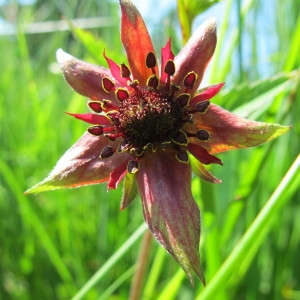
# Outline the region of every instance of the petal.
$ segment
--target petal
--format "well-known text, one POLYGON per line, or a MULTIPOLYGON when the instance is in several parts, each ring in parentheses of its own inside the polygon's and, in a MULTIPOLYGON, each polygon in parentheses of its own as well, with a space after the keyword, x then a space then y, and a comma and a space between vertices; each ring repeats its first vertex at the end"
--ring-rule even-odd
POLYGON ((105 52, 104 51, 103 55, 107 62, 109 66, 110 71, 114 78, 123 85, 126 86, 127 86, 127 79, 121 76, 121 70, 119 65, 115 63, 112 59, 108 58, 105 54, 105 52))
POLYGON ((89 113, 85 114, 80 114, 66 113, 69 115, 74 117, 78 119, 86 122, 91 124, 100 125, 111 125, 111 122, 106 116, 102 115, 93 114, 89 113))
POLYGON ((113 94, 109 94, 103 89, 102 84, 102 78, 107 77, 114 81, 109 70, 109 69, 100 66, 96 66, 82 61, 76 58, 65 52, 61 49, 57 49, 57 60, 63 72, 65 78, 72 88, 80 94, 84 96, 88 97, 93 100, 101 100, 105 99, 113 101, 117 104, 118 103, 113 94))
POLYGON ((208 131, 210 135, 209 141, 203 142, 195 138, 190 138, 191 143, 199 145, 207 150, 212 154, 238 148, 253 147, 261 144, 277 137, 285 133, 289 130, 290 126, 283 126, 276 124, 271 124, 260 122, 256 122, 239 117, 224 109, 216 105, 211 104, 205 114, 194 114, 194 123, 186 125, 186 130, 189 132, 195 132, 200 129, 203 129, 208 131))
POLYGON ((126 175, 127 171, 127 166, 129 161, 129 157, 127 160, 117 167, 110 173, 110 177, 107 185, 108 189, 116 189, 118 185, 125 175, 126 175))
POLYGON ((187 150, 196 158, 202 163, 205 164, 209 164, 213 163, 222 165, 222 163, 220 159, 214 156, 209 154, 207 150, 202 147, 201 146, 190 143, 189 143, 187 147, 187 150))
POLYGON ((136 174, 138 187, 141 195, 144 215, 145 220, 150 230, 159 243, 176 259, 188 276, 191 282, 193 282, 193 271, 204 282, 204 278, 200 264, 199 250, 200 228, 200 213, 198 207, 191 194, 191 169, 189 164, 180 163, 175 157, 175 153, 159 151, 146 155, 142 159, 139 171, 136 174))
POLYGON ((194 86, 190 91, 191 95, 195 92, 200 84, 205 70, 207 65, 211 58, 214 52, 216 45, 217 38, 216 37, 216 24, 214 18, 210 18, 199 27, 175 58, 176 71, 173 77, 173 83, 176 85, 180 85, 183 89, 183 82, 184 78, 189 72, 194 71, 198 76, 194 86))
POLYGON ((221 83, 216 85, 210 86, 206 88, 197 95, 191 99, 191 100, 189 104, 190 106, 197 105, 197 103, 201 102, 202 101, 208 100, 215 96, 220 90, 224 85, 224 83, 221 83))
MULTIPOLYGON (((124 47, 126 51, 129 65, 134 79, 137 79, 141 85, 145 85, 149 77, 153 74, 151 68, 146 68, 146 58, 149 52, 155 53, 152 43, 151 39, 148 32, 145 24, 139 12, 132 2, 128 0, 120 0, 121 10, 122 10, 121 29, 121 39, 124 47)), ((157 65, 155 69, 157 75, 158 73, 157 65)))
POLYGON ((168 74, 164 72, 165 67, 166 63, 170 60, 174 60, 174 55, 172 51, 171 50, 171 39, 169 39, 165 47, 162 48, 161 53, 161 67, 160 82, 164 84, 165 83, 168 76, 168 74))
POLYGON ((33 187, 26 191, 26 193, 34 193, 63 188, 70 188, 106 182, 109 180, 110 174, 114 169, 128 159, 128 153, 120 154, 116 154, 106 159, 100 159, 99 154, 101 151, 108 143, 107 139, 103 137, 99 137, 86 133, 61 157, 61 158, 47 178, 33 187))

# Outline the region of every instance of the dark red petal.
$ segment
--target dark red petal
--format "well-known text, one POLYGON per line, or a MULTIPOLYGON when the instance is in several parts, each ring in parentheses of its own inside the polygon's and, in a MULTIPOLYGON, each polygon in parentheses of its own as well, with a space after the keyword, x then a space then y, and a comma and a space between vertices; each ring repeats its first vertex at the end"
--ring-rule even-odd
POLYGON ((165 47, 162 48, 161 53, 161 61, 162 59, 161 66, 161 73, 160 82, 164 84, 165 83, 168 76, 168 75, 169 74, 165 73, 165 69, 166 65, 169 60, 174 60, 174 55, 172 51, 171 50, 171 39, 169 39, 165 47))
MULTIPOLYGON (((132 2, 128 0, 120 0, 121 10, 122 10, 121 27, 121 37, 123 45, 126 51, 129 64, 134 79, 136 79, 142 85, 146 85, 148 77, 152 75, 152 69, 149 69, 146 65, 146 59, 149 52, 155 53, 152 42, 144 22, 139 12, 132 2)), ((157 75, 157 66, 154 66, 155 72, 157 75)))
POLYGON ((110 176, 109 181, 107 185, 108 189, 116 189, 119 183, 126 174, 127 172, 127 165, 129 160, 126 161, 114 169, 110 174, 110 176))
POLYGON ((93 100, 102 100, 103 98, 108 99, 117 103, 117 100, 115 100, 114 95, 108 95, 101 85, 102 78, 106 77, 112 79, 109 69, 103 67, 92 65, 77 59, 69 54, 64 52, 61 48, 57 52, 57 59, 63 72, 65 78, 72 88, 80 94, 85 96, 93 100))
POLYGON ((67 114, 72 116, 76 118, 91 124, 98 125, 111 125, 111 121, 105 116, 104 115, 90 114, 78 114, 68 113, 67 111, 67 114))
POLYGON ((104 50, 103 54, 109 66, 110 71, 112 75, 117 81, 123 85, 127 86, 127 79, 121 76, 121 70, 120 66, 111 59, 106 56, 104 50))
POLYGON ((158 242, 176 259, 188 276, 191 282, 193 282, 193 270, 204 283, 204 278, 200 264, 199 251, 200 227, 200 216, 199 209, 191 194, 191 170, 189 164, 184 164, 178 161, 175 156, 176 152, 169 153, 168 151, 158 151, 150 154, 148 153, 142 158, 139 171, 136 174, 137 184, 141 195, 144 215, 145 220, 150 230, 158 242))
POLYGON ((222 165, 222 163, 220 159, 214 156, 209 154, 207 150, 200 146, 193 144, 189 143, 187 147, 187 150, 202 163, 205 164, 209 164, 214 163, 222 165))
MULTIPOLYGON (((110 173, 125 162, 127 163, 129 159, 128 153, 118 154, 106 159, 100 159, 99 156, 101 149, 108 145, 107 139, 102 136, 94 136, 89 133, 85 133, 60 159, 48 177, 27 191, 27 193, 35 193, 64 188, 72 188, 87 185, 108 182, 110 175, 110 173)), ((108 144, 115 146, 116 147, 118 142, 111 142, 108 144)))
POLYGON ((195 83, 194 87, 189 91, 192 95, 197 89, 201 82, 205 69, 213 54, 215 49, 217 39, 216 36, 216 26, 215 19, 211 18, 201 25, 195 32, 186 44, 174 59, 176 67, 176 71, 173 77, 173 82, 175 85, 179 85, 184 89, 184 78, 189 72, 194 71, 198 76, 195 83))
POLYGON ((190 106, 193 106, 202 101, 208 100, 215 96, 220 90, 224 85, 226 83, 221 83, 216 85, 210 86, 206 88, 199 94, 192 98, 190 102, 190 106))

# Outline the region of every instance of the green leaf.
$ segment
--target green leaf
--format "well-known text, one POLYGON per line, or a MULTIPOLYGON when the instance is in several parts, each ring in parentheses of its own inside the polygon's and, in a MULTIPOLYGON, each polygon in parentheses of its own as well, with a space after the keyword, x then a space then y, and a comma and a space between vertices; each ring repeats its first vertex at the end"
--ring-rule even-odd
POLYGON ((210 7, 216 3, 220 1, 218 0, 178 0, 178 13, 181 27, 182 31, 182 35, 184 43, 187 42, 188 39, 191 35, 191 29, 194 18, 201 13, 202 13, 210 7))

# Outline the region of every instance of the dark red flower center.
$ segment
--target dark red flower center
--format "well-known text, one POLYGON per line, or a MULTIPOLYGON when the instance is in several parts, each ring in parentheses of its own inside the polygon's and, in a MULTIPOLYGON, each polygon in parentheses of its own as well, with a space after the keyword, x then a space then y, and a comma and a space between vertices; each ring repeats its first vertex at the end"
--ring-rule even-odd
POLYGON ((148 144, 153 144, 155 147, 162 143, 171 141, 182 127, 183 117, 182 108, 178 102, 171 98, 168 94, 150 89, 145 90, 137 90, 126 99, 122 101, 117 110, 117 113, 112 115, 112 119, 115 125, 117 131, 122 133, 124 139, 135 148, 140 148, 144 149, 148 144))

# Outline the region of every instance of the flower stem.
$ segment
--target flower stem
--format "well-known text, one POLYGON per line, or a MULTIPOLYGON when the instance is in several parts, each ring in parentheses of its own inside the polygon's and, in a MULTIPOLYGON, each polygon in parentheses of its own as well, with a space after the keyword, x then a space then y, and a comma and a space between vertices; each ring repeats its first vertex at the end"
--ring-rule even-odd
POLYGON ((141 246, 140 251, 137 262, 136 269, 131 285, 130 295, 129 299, 132 300, 136 300, 140 299, 140 296, 143 282, 147 265, 149 259, 148 259, 152 240, 152 236, 149 230, 147 230, 144 235, 141 246))

